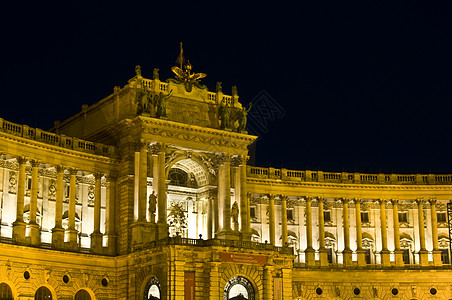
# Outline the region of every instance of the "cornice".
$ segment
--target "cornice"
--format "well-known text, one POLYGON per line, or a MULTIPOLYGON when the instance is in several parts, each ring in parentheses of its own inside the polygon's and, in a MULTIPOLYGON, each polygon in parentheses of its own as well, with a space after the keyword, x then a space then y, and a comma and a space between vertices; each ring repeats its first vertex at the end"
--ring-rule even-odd
POLYGON ((92 154, 84 152, 57 146, 17 136, 2 132, 0 132, 0 139, 2 139, 6 142, 19 143, 27 147, 31 147, 36 149, 37 151, 42 150, 46 151, 55 152, 65 156, 68 155, 78 158, 87 160, 96 161, 108 164, 119 164, 119 160, 114 159, 104 156, 96 154, 92 154))
POLYGON ((452 194, 452 185, 388 185, 374 184, 376 185, 368 184, 346 184, 330 183, 308 182, 300 182, 288 181, 269 179, 260 179, 247 177, 247 183, 254 184, 277 186, 285 186, 305 188, 323 188, 336 189, 359 190, 398 190, 402 191, 419 190, 442 191, 450 191, 452 194))
POLYGON ((178 140, 192 141, 200 143, 246 150, 248 145, 255 141, 256 136, 249 135, 221 130, 203 127, 195 125, 191 125, 153 118, 148 117, 138 116, 133 121, 144 125, 143 132, 152 135, 172 138, 178 140))

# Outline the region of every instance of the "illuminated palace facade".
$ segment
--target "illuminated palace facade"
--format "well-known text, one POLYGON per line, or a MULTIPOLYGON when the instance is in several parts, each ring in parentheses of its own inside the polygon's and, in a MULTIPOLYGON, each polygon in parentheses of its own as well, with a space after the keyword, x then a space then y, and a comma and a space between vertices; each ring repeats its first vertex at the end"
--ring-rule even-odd
POLYGON ((339 173, 252 167, 247 165, 248 146, 257 139, 245 131, 247 109, 240 104, 237 89, 233 87, 231 95, 223 94, 221 84, 212 92, 198 82, 204 75, 192 73, 190 65, 172 68, 177 77, 161 82, 156 68, 151 79, 142 78, 140 67, 124 87, 115 87, 112 94, 91 106, 83 105, 81 111, 48 131, 0 120, 0 299, 308 299, 452 299, 452 277, 446 204, 452 199, 452 175, 339 173))

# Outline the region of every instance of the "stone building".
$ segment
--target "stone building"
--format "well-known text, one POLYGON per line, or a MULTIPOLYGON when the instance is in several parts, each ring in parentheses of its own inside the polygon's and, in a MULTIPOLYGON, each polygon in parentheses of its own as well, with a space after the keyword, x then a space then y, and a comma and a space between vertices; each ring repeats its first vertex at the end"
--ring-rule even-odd
POLYGON ((240 103, 236 87, 230 95, 223 94, 221 83, 213 93, 199 82, 204 74, 192 72, 191 64, 173 68, 176 78, 161 82, 156 68, 152 79, 142 78, 140 67, 124 87, 116 87, 111 95, 90 106, 84 105, 81 111, 48 131, 0 120, 0 299, 452 299, 452 279, 446 204, 452 199, 452 175, 416 174, 372 174, 290 170, 246 166, 248 147, 257 139, 244 131, 247 111, 240 103))

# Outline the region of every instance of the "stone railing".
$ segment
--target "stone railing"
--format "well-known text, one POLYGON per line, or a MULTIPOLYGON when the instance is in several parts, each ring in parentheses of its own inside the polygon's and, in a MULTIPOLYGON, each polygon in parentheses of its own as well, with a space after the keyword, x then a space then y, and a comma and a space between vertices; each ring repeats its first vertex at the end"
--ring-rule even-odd
POLYGON ((268 250, 273 251, 284 254, 293 254, 293 248, 287 247, 279 247, 266 243, 262 243, 247 241, 235 240, 213 239, 206 240, 202 239, 197 239, 183 238, 179 236, 174 237, 170 237, 161 240, 143 244, 134 245, 132 252, 144 249, 153 248, 161 246, 174 245, 184 245, 204 247, 213 246, 223 247, 240 248, 249 249, 264 250, 268 250))
POLYGON ((0 132, 3 132, 17 136, 33 140, 40 142, 87 153, 111 157, 115 155, 115 150, 114 146, 97 143, 80 139, 73 137, 69 137, 62 134, 57 134, 42 130, 38 128, 33 128, 26 125, 22 125, 10 122, 0 118, 0 132))
MULTIPOLYGON (((166 93, 170 91, 168 90, 169 83, 158 80, 155 80, 143 78, 141 78, 141 84, 150 90, 156 92, 164 92, 166 93)), ((230 104, 232 103, 232 96, 221 93, 212 92, 208 91, 205 91, 206 95, 206 99, 210 102, 225 101, 230 104)))
POLYGON ((266 168, 247 166, 247 177, 252 178, 273 179, 277 179, 289 181, 316 182, 339 183, 375 184, 386 184, 409 185, 431 185, 452 184, 452 174, 439 175, 431 174, 388 174, 380 173, 374 174, 338 172, 333 172, 313 171, 307 170, 301 171, 282 169, 266 168))

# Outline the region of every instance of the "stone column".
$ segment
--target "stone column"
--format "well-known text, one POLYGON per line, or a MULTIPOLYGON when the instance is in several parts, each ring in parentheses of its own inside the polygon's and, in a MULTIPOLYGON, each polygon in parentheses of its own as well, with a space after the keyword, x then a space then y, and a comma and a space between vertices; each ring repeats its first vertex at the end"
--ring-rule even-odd
POLYGON ((165 145, 160 144, 160 149, 158 153, 158 193, 157 197, 158 203, 158 229, 159 227, 158 234, 158 239, 163 239, 168 236, 167 213, 167 199, 166 186, 165 163, 165 145))
POLYGON ((282 237, 282 246, 285 246, 288 242, 288 237, 287 218, 287 196, 285 195, 281 195, 281 223, 282 229, 281 227, 282 237))
POLYGON ((91 235, 91 250, 96 253, 100 253, 102 251, 103 243, 102 245, 103 236, 100 230, 101 207, 101 179, 104 174, 98 173, 94 174, 95 181, 95 185, 94 208, 94 229, 91 235))
POLYGON ((116 255, 116 248, 117 236, 115 228, 115 211, 116 205, 115 207, 116 193, 116 175, 110 175, 105 179, 107 179, 106 194, 106 231, 108 251, 110 255, 116 255))
POLYGON ((398 207, 398 200, 396 199, 392 199, 394 200, 391 200, 393 207, 393 214, 394 244, 394 248, 395 264, 398 268, 404 266, 403 255, 403 250, 401 250, 400 245, 400 233, 399 228, 398 207))
POLYGON ((275 245, 275 220, 274 201, 274 196, 275 195, 271 194, 269 196, 269 224, 270 244, 275 245))
POLYGON ((13 231, 12 235, 15 242, 21 244, 25 243, 25 237, 26 225, 23 218, 24 207, 25 187, 26 174, 25 173, 25 165, 27 160, 23 157, 19 157, 17 160, 19 165, 19 169, 17 182, 18 182, 16 206, 16 219, 13 224, 13 231))
POLYGON ((207 239, 212 239, 213 235, 212 236, 213 228, 213 197, 209 196, 207 199, 207 239))
POLYGON ((72 250, 78 249, 78 232, 75 227, 75 220, 76 198, 76 179, 77 169, 70 169, 70 181, 69 198, 68 221, 68 230, 67 228, 68 236, 68 248, 72 250))
POLYGON ((325 267, 329 266, 328 255, 327 249, 325 247, 325 239, 324 218, 324 201, 322 197, 318 197, 318 206, 319 228, 319 251, 320 265, 321 267, 325 267))
POLYGON ((425 232, 424 223, 423 202, 425 202, 421 199, 417 199, 416 202, 418 206, 418 218, 419 230, 420 242, 419 261, 421 266, 428 266, 428 252, 426 249, 425 232))
POLYGON ((381 199, 379 199, 380 209, 381 230, 382 246, 382 250, 380 251, 381 259, 381 263, 383 267, 389 267, 390 265, 390 252, 388 251, 387 244, 387 230, 386 213, 385 200, 381 199))
POLYGON ((344 237, 344 250, 342 251, 343 257, 343 262, 345 266, 351 266, 352 264, 352 251, 350 248, 350 237, 349 218, 348 205, 348 201, 347 197, 342 199, 343 205, 343 215, 344 237))
POLYGON ((228 154, 224 163, 224 173, 225 177, 224 191, 223 212, 223 231, 230 231, 231 229, 231 196, 230 198, 231 191, 230 170, 230 159, 228 154))
POLYGON ((64 230, 62 226, 63 205, 64 187, 64 170, 63 166, 57 166, 56 169, 57 173, 56 192, 55 215, 55 225, 52 231, 52 247, 58 249, 62 249, 64 246, 64 230))
POLYGON ((263 293, 264 293, 263 298, 265 300, 273 300, 273 295, 274 291, 273 286, 273 277, 272 272, 274 268, 275 267, 268 265, 266 265, 262 268, 264 268, 263 277, 264 282, 263 293))
POLYGON ((311 206, 312 202, 312 198, 310 197, 306 197, 306 231, 307 247, 305 251, 305 255, 306 265, 309 266, 314 266, 315 264, 315 250, 313 249, 312 236, 312 210, 311 206))
POLYGON ((361 199, 357 198, 354 199, 355 203, 355 207, 356 229, 356 233, 357 251, 356 249, 357 255, 357 262, 359 267, 362 267, 366 265, 365 255, 365 251, 362 246, 362 230, 361 209, 361 199))
POLYGON ((246 181, 246 157, 244 154, 241 158, 239 167, 240 185, 240 194, 241 216, 241 230, 242 236, 244 240, 251 240, 250 212, 250 200, 251 194, 247 194, 246 181))
POLYGON ((37 207, 38 185, 38 176, 39 162, 35 160, 31 160, 32 170, 31 186, 30 201, 30 209, 29 222, 28 226, 31 245, 40 245, 40 233, 39 226, 37 222, 37 207))
POLYGON ((214 203, 213 207, 214 211, 214 218, 215 232, 217 236, 221 231, 220 224, 222 225, 222 220, 223 216, 222 215, 222 210, 221 213, 220 214, 220 209, 221 211, 223 206, 224 196, 224 188, 225 182, 224 183, 225 178, 224 169, 223 161, 224 163, 224 158, 223 156, 219 156, 218 158, 219 162, 218 171, 218 177, 217 196, 215 200, 214 198, 214 203), (220 221, 221 218, 221 223, 220 221))
POLYGON ((432 233, 433 253, 433 262, 435 266, 440 266, 442 265, 441 256, 441 251, 439 250, 438 239, 438 227, 437 220, 436 203, 436 199, 433 198, 429 200, 431 209, 431 213, 432 233))
POLYGON ((148 144, 142 140, 139 144, 140 154, 139 169, 139 173, 138 204, 138 217, 137 222, 146 222, 146 214, 147 192, 147 150, 148 144))

